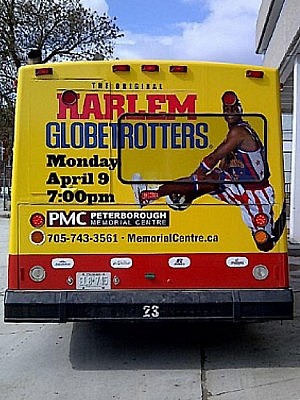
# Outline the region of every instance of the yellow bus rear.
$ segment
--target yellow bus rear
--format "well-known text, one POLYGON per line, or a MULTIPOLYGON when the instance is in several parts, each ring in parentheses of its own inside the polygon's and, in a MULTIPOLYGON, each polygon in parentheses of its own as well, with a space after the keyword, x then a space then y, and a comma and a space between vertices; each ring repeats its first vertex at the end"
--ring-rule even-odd
MULTIPOLYGON (((291 319, 293 315, 293 295, 289 285, 285 218, 282 143, 278 74, 274 69, 238 65, 196 62, 154 61, 95 61, 26 66, 21 68, 18 84, 13 171, 11 223, 8 274, 8 288, 5 295, 5 321, 62 322, 84 320, 146 320, 155 319, 253 321, 276 319, 291 319), (226 137, 228 127, 224 117, 224 93, 230 101, 240 103, 242 117, 255 131, 266 153, 261 176, 255 178, 258 185, 266 181, 275 194, 272 204, 255 198, 246 204, 221 200, 222 189, 229 183, 225 173, 212 183, 210 171, 205 174, 206 184, 215 184, 213 191, 201 191, 203 183, 193 172, 200 166, 210 169, 204 162, 226 137), (188 184, 179 180, 183 177, 194 179, 195 196, 188 201, 186 197, 173 193, 143 200, 141 196, 155 193, 176 184, 188 184), (249 222, 245 216, 253 208, 262 208, 249 222), (272 232, 267 232, 266 225, 272 223, 272 232)), ((254 185, 237 177, 230 187, 254 185)), ((234 170, 241 174, 244 167, 236 159, 234 170)), ((221 163, 214 168, 222 170, 221 163)))

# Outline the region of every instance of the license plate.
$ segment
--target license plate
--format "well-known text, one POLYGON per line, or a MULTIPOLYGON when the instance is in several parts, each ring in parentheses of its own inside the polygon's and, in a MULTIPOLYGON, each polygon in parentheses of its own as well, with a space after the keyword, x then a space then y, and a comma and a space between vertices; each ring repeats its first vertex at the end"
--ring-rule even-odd
POLYGON ((111 273, 107 272, 80 272, 76 274, 76 289, 91 290, 104 290, 111 289, 111 273))

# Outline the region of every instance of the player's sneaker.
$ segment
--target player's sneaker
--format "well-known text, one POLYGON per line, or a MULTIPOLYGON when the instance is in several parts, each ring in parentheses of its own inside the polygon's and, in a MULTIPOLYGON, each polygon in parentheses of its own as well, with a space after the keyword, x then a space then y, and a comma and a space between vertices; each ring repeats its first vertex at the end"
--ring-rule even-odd
POLYGON ((145 191, 141 191, 139 198, 140 202, 140 205, 143 206, 147 205, 151 202, 158 199, 159 197, 158 191, 152 190, 143 190, 145 191))
POLYGON ((191 204, 191 202, 187 201, 186 196, 181 194, 174 194, 176 193, 166 196, 166 202, 169 207, 177 211, 182 211, 188 208, 191 204))

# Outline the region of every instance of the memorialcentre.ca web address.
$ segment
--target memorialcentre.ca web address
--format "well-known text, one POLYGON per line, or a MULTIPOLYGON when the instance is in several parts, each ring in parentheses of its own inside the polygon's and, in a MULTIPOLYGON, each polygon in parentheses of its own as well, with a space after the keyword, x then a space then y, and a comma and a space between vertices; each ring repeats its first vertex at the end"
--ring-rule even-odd
POLYGON ((192 233, 187 235, 178 234, 178 233, 154 235, 138 235, 133 233, 127 235, 127 239, 129 243, 141 243, 139 242, 148 243, 171 243, 178 242, 182 243, 213 242, 219 242, 219 236, 215 234, 209 235, 200 235, 192 233))

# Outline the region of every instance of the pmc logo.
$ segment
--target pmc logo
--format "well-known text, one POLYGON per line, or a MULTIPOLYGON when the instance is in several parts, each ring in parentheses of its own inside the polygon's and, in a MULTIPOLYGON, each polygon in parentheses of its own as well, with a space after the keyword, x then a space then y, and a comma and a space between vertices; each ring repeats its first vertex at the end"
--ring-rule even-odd
POLYGON ((87 226, 88 224, 88 217, 87 212, 83 211, 70 211, 68 214, 64 211, 48 211, 47 214, 47 226, 50 227, 66 227, 83 226, 87 226))

